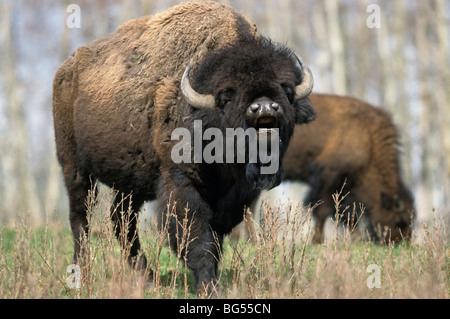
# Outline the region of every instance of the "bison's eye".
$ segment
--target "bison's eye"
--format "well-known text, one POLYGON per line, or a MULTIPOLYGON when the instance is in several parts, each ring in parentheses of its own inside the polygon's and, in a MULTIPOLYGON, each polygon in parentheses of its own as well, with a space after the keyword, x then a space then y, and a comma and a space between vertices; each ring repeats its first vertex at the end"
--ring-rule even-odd
POLYGON ((231 103, 235 95, 235 90, 231 88, 227 88, 226 90, 222 91, 219 95, 218 99, 219 105, 220 108, 224 108, 229 104, 231 103))
POLYGON ((290 103, 293 103, 294 93, 293 89, 290 85, 286 84, 282 84, 282 87, 286 95, 286 96, 290 103))

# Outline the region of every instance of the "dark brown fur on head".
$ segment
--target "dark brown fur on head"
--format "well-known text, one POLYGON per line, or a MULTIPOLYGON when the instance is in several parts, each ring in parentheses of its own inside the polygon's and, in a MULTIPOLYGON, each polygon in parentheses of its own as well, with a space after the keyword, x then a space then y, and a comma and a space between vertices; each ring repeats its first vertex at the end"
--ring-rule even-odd
MULTIPOLYGON (((275 43, 269 39, 262 37, 257 38, 242 38, 238 41, 211 52, 207 55, 193 72, 192 77, 193 88, 200 93, 213 94, 216 106, 211 110, 197 110, 193 111, 190 122, 196 119, 203 119, 204 128, 213 127, 220 128, 224 133, 226 128, 258 128, 257 118, 249 118, 246 113, 247 108, 257 99, 263 97, 278 104, 278 109, 274 126, 279 129, 280 141, 280 164, 293 131, 295 123, 307 123, 315 119, 315 113, 308 98, 295 99, 294 88, 303 81, 301 70, 298 67, 295 55, 289 48, 275 43)), ((261 176, 258 165, 247 164, 246 171, 250 183, 249 187, 264 188, 269 189, 278 185, 282 181, 283 171, 281 165, 278 172, 272 176, 261 176)))
MULTIPOLYGON (((281 104, 286 114, 286 118, 298 124, 307 123, 315 119, 315 113, 308 99, 295 99, 293 89, 303 81, 301 70, 296 66, 296 59, 292 50, 284 46, 277 44, 265 37, 251 38, 245 37, 234 43, 230 44, 208 54, 193 74, 193 87, 202 93, 214 94, 216 105, 225 113, 230 112, 234 118, 242 119, 242 110, 258 97, 266 96, 281 104)), ((238 127, 252 126, 252 123, 239 122, 238 127)), ((227 124, 236 127, 230 120, 227 124)), ((287 123, 290 128, 292 123, 287 123)), ((286 132, 288 136, 292 132, 286 132)))

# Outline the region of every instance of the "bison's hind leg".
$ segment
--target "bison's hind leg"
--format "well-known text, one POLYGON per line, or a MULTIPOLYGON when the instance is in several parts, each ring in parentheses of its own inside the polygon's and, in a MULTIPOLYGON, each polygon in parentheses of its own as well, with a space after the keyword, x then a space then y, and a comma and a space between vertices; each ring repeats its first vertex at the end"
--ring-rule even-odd
MULTIPOLYGON (((73 262, 76 264, 80 264, 80 262, 84 262, 88 252, 89 227, 88 218, 87 200, 91 187, 91 181, 89 177, 83 174, 73 166, 67 165, 63 167, 65 182, 68 193, 70 208, 69 218, 74 241, 74 253, 73 262)), ((94 192, 92 193, 96 194, 95 185, 94 186, 94 192)))
POLYGON ((126 195, 120 194, 116 194, 111 210, 111 217, 114 227, 115 234, 125 254, 130 265, 139 270, 145 271, 147 267, 147 259, 141 251, 141 247, 137 230, 137 226, 138 212, 145 201, 138 196, 126 195))

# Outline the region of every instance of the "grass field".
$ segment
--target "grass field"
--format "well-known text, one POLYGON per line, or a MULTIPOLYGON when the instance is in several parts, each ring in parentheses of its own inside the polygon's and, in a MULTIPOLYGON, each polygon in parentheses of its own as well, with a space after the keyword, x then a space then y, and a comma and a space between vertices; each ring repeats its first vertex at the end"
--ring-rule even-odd
MULTIPOLYGON (((311 230, 307 225, 308 211, 296 207, 282 219, 277 209, 267 209, 265 222, 257 228, 251 240, 225 240, 222 261, 219 269, 221 297, 226 298, 448 298, 450 285, 450 250, 446 230, 438 224, 431 226, 424 225, 420 242, 400 245, 378 245, 367 241, 353 240, 349 231, 330 239, 326 244, 318 245, 310 244, 311 230)), ((56 221, 41 228, 30 228, 26 218, 18 219, 14 228, 0 228, 0 298, 195 298, 192 274, 168 247, 165 234, 159 233, 152 226, 140 230, 144 251, 154 272, 152 285, 147 285, 146 277, 129 267, 112 232, 111 225, 105 214, 100 214, 91 220, 91 234, 88 261, 81 273, 80 288, 71 288, 74 282, 70 268, 73 251, 71 230, 56 221)))

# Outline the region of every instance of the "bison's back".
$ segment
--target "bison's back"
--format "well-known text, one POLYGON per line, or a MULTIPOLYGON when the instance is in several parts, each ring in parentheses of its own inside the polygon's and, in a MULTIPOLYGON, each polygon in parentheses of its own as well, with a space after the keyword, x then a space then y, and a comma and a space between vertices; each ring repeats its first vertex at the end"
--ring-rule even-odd
POLYGON ((383 127, 381 122, 390 121, 388 116, 383 111, 357 99, 323 94, 311 94, 310 100, 317 113, 316 120, 307 125, 296 126, 293 137, 284 159, 284 165, 286 179, 302 180, 308 183, 312 169, 325 169, 331 172, 338 172, 342 174, 352 174, 366 167, 372 159, 372 148, 374 147, 373 132, 383 127))
POLYGON ((87 46, 91 54, 85 54, 77 61, 83 67, 80 71, 80 80, 89 95, 99 101, 106 100, 110 102, 113 94, 118 94, 124 98, 132 93, 145 95, 144 91, 149 82, 166 77, 180 79, 184 70, 189 63, 194 63, 207 52, 223 45, 234 41, 240 36, 250 36, 254 33, 254 29, 246 19, 232 8, 213 2, 190 2, 181 4, 154 16, 144 17, 130 21, 119 27, 116 32, 104 38, 94 41, 87 46), (107 81, 98 86, 101 80, 107 81))
POLYGON ((75 55, 80 94, 87 98, 98 107, 108 108, 112 103, 123 110, 143 104, 150 99, 148 87, 152 87, 155 81, 168 77, 179 80, 184 70, 189 63, 194 63, 207 52, 223 45, 234 41, 240 36, 250 36, 255 33, 253 28, 244 17, 231 8, 214 2, 192 2, 181 4, 154 16, 144 17, 130 21, 118 28, 116 32, 92 42, 86 47, 79 48, 75 55))

